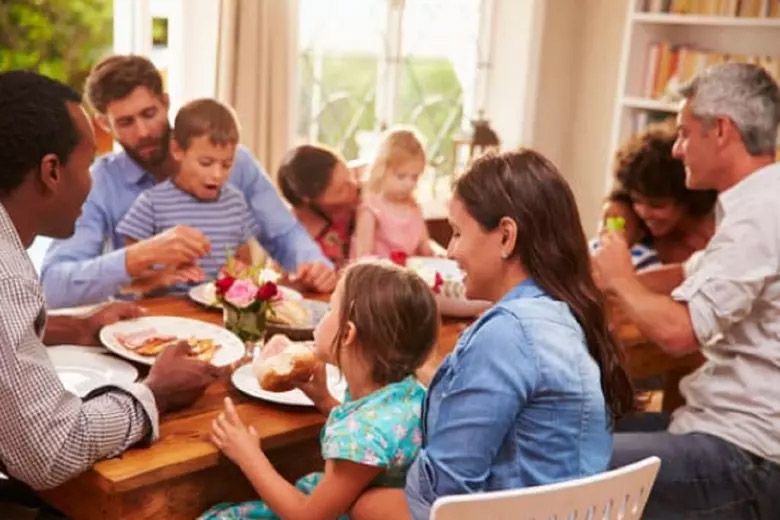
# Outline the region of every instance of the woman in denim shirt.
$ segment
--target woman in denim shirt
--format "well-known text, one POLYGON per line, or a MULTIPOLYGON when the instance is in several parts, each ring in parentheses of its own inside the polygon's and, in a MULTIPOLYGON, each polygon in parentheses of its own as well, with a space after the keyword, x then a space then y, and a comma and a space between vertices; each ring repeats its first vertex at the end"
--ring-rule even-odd
MULTIPOLYGON (((611 426, 614 418, 632 407, 632 389, 619 360, 618 345, 609 333, 601 295, 592 279, 587 245, 572 192, 552 163, 531 150, 482 157, 458 180, 448 213, 454 233, 447 252, 465 271, 466 297, 497 302, 462 334, 452 354, 447 357, 432 380, 423 412, 424 446, 408 473, 405 494, 412 517, 427 520, 433 501, 441 496, 533 486, 604 472, 611 454, 611 426)), ((403 503, 400 494, 380 491, 361 499, 353 512, 357 518, 375 517, 380 508, 396 519, 403 503)))

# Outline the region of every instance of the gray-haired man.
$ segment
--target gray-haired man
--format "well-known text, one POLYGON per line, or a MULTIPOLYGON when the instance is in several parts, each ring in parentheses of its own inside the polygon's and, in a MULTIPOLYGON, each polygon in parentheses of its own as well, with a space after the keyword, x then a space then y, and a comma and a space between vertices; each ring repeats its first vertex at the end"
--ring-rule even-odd
POLYGON ((718 190, 717 231, 697 262, 688 269, 684 281, 669 296, 651 292, 635 277, 625 243, 619 236, 610 236, 593 260, 607 291, 615 295, 643 333, 671 354, 682 355, 700 349, 707 360, 702 367, 681 382, 680 389, 687 402, 670 417, 644 415, 633 422, 630 433, 616 433, 612 465, 617 467, 651 455, 661 456, 662 466, 646 509, 646 518, 780 518, 780 389, 780 204, 780 164, 774 162, 778 123, 780 119, 780 92, 774 80, 760 67, 744 64, 727 64, 708 69, 683 90, 685 100, 677 119, 678 137, 673 153, 685 163, 688 188, 718 190))

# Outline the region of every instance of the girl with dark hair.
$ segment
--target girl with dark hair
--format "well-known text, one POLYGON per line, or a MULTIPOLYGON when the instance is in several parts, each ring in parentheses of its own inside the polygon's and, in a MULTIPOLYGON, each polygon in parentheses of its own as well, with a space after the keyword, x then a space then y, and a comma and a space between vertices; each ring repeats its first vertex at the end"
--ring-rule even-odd
POLYGON ((359 188, 355 174, 338 154, 326 147, 314 145, 303 145, 295 148, 286 154, 278 171, 277 180, 282 194, 293 207, 294 214, 318 244, 325 255, 338 267, 343 266, 349 259, 351 237, 353 233, 356 209, 359 203, 359 188))
POLYGON ((433 292, 415 272, 387 263, 354 263, 345 272, 332 296, 330 308, 314 331, 315 353, 320 360, 338 366, 349 388, 341 403, 327 389, 324 362, 309 382, 300 383, 301 388, 328 418, 321 436, 321 451, 325 464, 324 472, 310 474, 302 478, 293 486, 277 473, 263 452, 254 429, 244 425, 228 398, 224 413, 214 421, 211 439, 224 454, 239 465, 263 501, 218 505, 203 515, 202 519, 340 518, 364 490, 374 486, 403 488, 406 471, 419 449, 421 442, 421 406, 426 392, 413 374, 431 353, 437 338, 439 320, 433 292))
POLYGON ((591 252, 597 251, 601 245, 601 236, 610 231, 617 231, 622 233, 630 249, 631 259, 636 270, 641 270, 655 266, 660 263, 657 253, 652 246, 652 237, 644 223, 633 209, 633 203, 627 191, 617 188, 608 194, 602 206, 602 220, 599 226, 599 237, 590 240, 589 245, 591 252))
MULTIPOLYGON (((482 157, 457 181, 448 214, 454 232, 447 253, 464 269, 466 297, 494 301, 494 305, 462 334, 453 352, 445 359, 431 382, 423 411, 423 448, 408 473, 405 494, 411 515, 416 519, 428 518, 433 501, 442 496, 527 487, 586 476, 606 470, 612 447, 611 428, 615 418, 633 408, 633 392, 627 375, 621 365, 619 346, 608 331, 602 296, 592 279, 588 248, 572 192, 551 162, 534 151, 523 151, 482 157)), ((354 510, 355 518, 367 518, 380 509, 400 511, 401 493, 370 491, 354 510)))
POLYGON ((691 190, 686 187, 686 175, 684 163, 672 155, 672 149, 677 136, 674 126, 668 123, 658 123, 650 126, 643 132, 631 138, 617 152, 615 174, 617 182, 630 196, 634 210, 650 232, 653 247, 657 252, 660 261, 665 264, 684 262, 696 251, 703 249, 709 241, 715 229, 713 209, 717 195, 714 190, 691 190))

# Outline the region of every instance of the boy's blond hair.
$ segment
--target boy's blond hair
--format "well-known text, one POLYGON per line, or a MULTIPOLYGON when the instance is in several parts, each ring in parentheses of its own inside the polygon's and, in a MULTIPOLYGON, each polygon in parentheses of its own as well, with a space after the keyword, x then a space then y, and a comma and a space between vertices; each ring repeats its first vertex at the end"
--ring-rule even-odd
POLYGON ((368 189, 373 192, 379 192, 385 175, 400 164, 420 157, 425 162, 426 156, 422 140, 417 131, 411 127, 396 126, 390 129, 384 134, 375 159, 370 167, 368 181, 368 189))
POLYGON ((173 137, 182 150, 188 149, 193 138, 207 135, 212 144, 220 146, 235 145, 239 142, 239 127, 235 113, 232 108, 213 99, 205 98, 192 101, 184 105, 177 114, 174 122, 173 137))

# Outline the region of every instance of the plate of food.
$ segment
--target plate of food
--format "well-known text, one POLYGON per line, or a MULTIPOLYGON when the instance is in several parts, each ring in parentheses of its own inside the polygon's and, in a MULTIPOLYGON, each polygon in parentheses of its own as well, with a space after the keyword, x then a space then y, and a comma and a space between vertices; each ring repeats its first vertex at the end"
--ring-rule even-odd
POLYGON ((321 301, 306 299, 296 300, 282 299, 273 302, 268 318, 267 329, 269 334, 281 333, 294 340, 303 341, 312 339, 313 330, 329 309, 329 303, 321 301))
MULTIPOLYGON (((216 292, 216 287, 213 281, 209 281, 192 287, 188 290, 188 295, 190 299, 204 306, 217 309, 222 307, 221 303, 217 301, 216 292)), ((289 300, 298 301, 304 299, 301 293, 289 287, 276 285, 282 300, 289 300)))
POLYGON ((434 279, 437 272, 441 278, 441 283, 439 289, 439 294, 446 297, 466 300, 465 296, 464 275, 455 261, 447 258, 435 257, 411 256, 406 259, 406 266, 416 272, 427 281, 434 279))
POLYGON ((84 398, 88 393, 97 388, 114 384, 131 384, 138 378, 138 372, 136 368, 127 362, 102 353, 96 353, 77 346, 62 345, 49 347, 46 350, 63 385, 69 392, 84 398))
MULTIPOLYGON (((313 406, 313 402, 300 390, 295 388, 294 381, 308 378, 317 362, 310 342, 294 342, 281 335, 276 335, 268 342, 261 353, 252 364, 244 365, 233 372, 230 380, 239 390, 253 397, 281 404, 296 406, 313 406)), ((343 401, 346 388, 346 382, 338 369, 332 365, 326 365, 328 390, 338 401, 343 401)))
POLYGON ((468 299, 465 294, 464 274, 455 261, 447 258, 433 257, 411 256, 406 259, 406 267, 411 269, 419 275, 432 287, 436 286, 436 297, 440 313, 444 316, 462 318, 471 318, 479 315, 492 305, 488 301, 468 299))
POLYGON ((150 316, 115 323, 102 328, 99 335, 101 342, 112 352, 129 360, 152 366, 157 355, 165 348, 180 341, 187 341, 192 347, 193 356, 217 366, 225 366, 238 360, 244 356, 245 348, 241 340, 231 332, 222 327, 198 320, 186 318, 166 316, 150 316))

